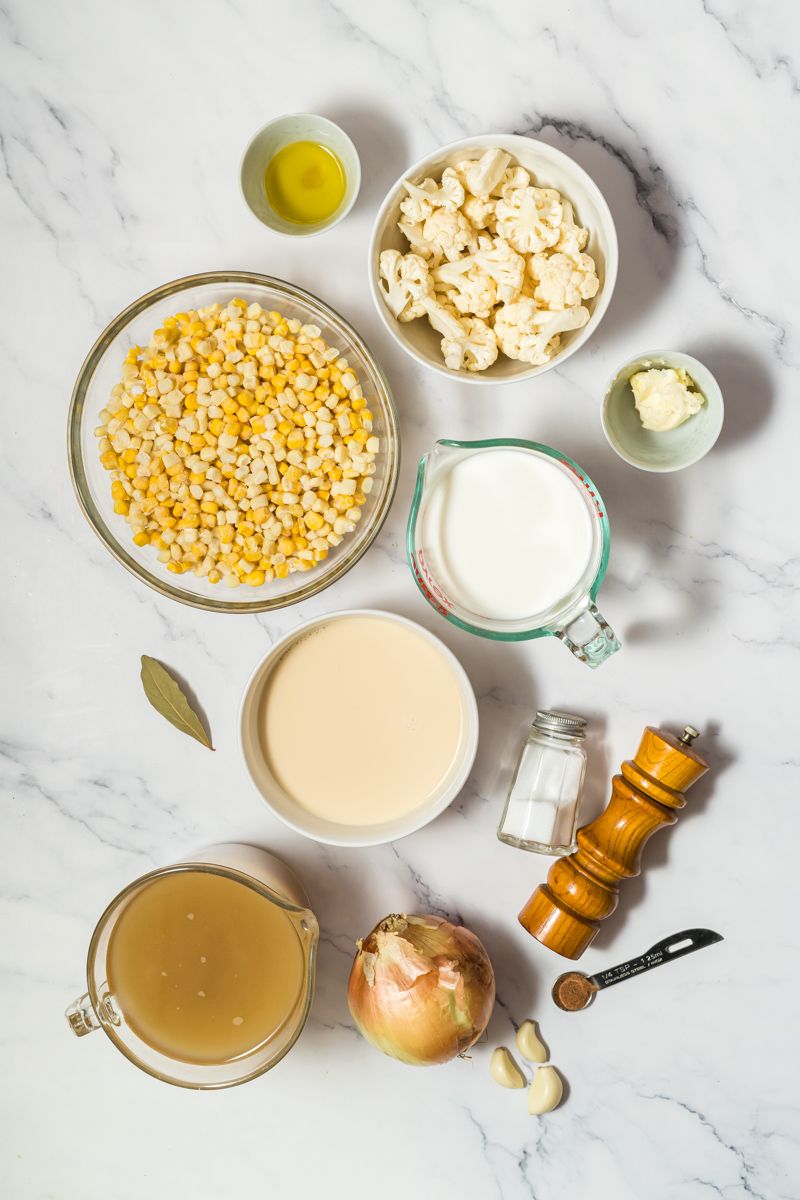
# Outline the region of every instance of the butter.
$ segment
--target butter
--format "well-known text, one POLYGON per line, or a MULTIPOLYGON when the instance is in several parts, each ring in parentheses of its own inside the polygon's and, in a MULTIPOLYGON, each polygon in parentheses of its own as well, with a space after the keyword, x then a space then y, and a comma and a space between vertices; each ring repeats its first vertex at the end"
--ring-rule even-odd
POLYGON ((700 410, 704 401, 703 395, 695 389, 695 384, 684 369, 655 368, 638 372, 631 377, 630 383, 639 417, 644 428, 656 432, 663 432, 677 428, 700 410))

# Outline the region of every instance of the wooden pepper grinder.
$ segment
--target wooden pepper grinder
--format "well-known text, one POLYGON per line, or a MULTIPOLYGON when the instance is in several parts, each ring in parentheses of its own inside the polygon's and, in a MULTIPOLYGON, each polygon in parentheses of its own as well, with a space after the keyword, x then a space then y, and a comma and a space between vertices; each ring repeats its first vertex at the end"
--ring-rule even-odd
POLYGON ((645 842, 659 827, 676 823, 675 811, 686 803, 684 793, 708 768, 708 764, 690 747, 699 732, 687 725, 680 739, 666 731, 647 726, 634 759, 621 764, 621 773, 613 777, 611 799, 603 814, 577 832, 578 850, 554 863, 548 874, 547 883, 538 887, 518 916, 522 925, 545 946, 570 959, 578 959, 597 934, 600 922, 612 913, 617 906, 620 881, 639 874, 641 852, 645 842))

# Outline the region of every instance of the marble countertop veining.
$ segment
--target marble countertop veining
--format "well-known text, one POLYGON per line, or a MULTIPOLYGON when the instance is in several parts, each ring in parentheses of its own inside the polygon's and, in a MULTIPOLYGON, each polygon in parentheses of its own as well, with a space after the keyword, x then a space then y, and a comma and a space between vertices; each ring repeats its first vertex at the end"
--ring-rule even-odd
POLYGON ((262 1196, 551 1200, 787 1200, 798 1195, 796 852, 798 607, 800 571, 792 458, 798 447, 797 389, 800 346, 793 252, 799 182, 800 20, 795 4, 692 0, 650 6, 628 0, 552 5, 481 0, 351 0, 126 2, 5 0, 0 8, 0 197, 4 245, 0 335, 5 423, 0 446, 0 528, 3 534, 0 897, 0 1168, 9 1200, 262 1196), (320 293, 361 329, 387 369, 401 414, 404 459, 398 497, 380 539, 353 572, 311 604, 263 618, 210 616, 160 599, 121 570, 93 535, 73 500, 65 457, 65 417, 74 375, 99 330, 133 298, 171 277, 226 265, 268 272, 320 293), (524 132, 564 149, 589 170, 609 200, 621 238, 621 273, 611 311, 586 349, 533 384, 476 391, 420 371, 384 334, 367 294, 364 259, 373 212, 402 168, 440 142, 493 130, 524 132), (70 1038, 62 1010, 80 992, 88 937, 107 900, 133 877, 212 841, 240 838, 269 844, 305 877, 323 928, 317 999, 304 1037, 270 1075, 230 1092, 199 1094, 162 1086, 131 1067, 102 1037, 70 1038), (349 605, 390 607, 436 630, 463 661, 479 696, 482 733, 477 765, 461 797, 434 825, 394 845, 358 852, 318 846, 287 831, 260 804, 237 752, 236 709, 246 677, 269 643, 304 617, 349 605), (613 548, 601 603, 625 647, 595 674, 571 659, 555 640, 496 646, 445 626, 419 597, 403 558, 403 533, 417 459, 438 436, 530 436, 566 450, 597 480, 610 512, 613 548), (514 916, 549 862, 500 845, 493 835, 518 738, 536 705, 568 707, 592 719, 587 810, 603 806, 612 769, 634 751, 644 724, 698 724, 713 771, 693 791, 676 827, 650 844, 645 875, 626 886, 620 910, 581 962, 589 971, 617 963, 685 925, 709 925, 726 935, 721 945, 613 991, 580 1017, 556 1012, 547 992, 562 963, 526 936, 514 916), (405 909, 457 914, 484 938, 496 965, 499 998, 488 1041, 467 1060, 425 1072, 377 1055, 354 1031, 343 995, 354 941, 388 911, 405 909), (275 112, 319 110, 346 126, 363 156, 364 186, 354 214, 330 234, 304 242, 284 240, 255 224, 238 194, 238 159, 251 133, 275 112), (646 476, 617 459, 602 438, 598 406, 608 377, 628 355, 655 347, 677 347, 699 356, 718 376, 728 408, 721 440, 707 460, 679 475, 646 476), (489 1049, 534 1015, 569 1086, 564 1106, 543 1120, 527 1117, 523 1097, 488 1082, 489 1049), (207 710, 218 750, 213 757, 157 719, 139 692, 140 653, 156 655, 188 678, 207 710))

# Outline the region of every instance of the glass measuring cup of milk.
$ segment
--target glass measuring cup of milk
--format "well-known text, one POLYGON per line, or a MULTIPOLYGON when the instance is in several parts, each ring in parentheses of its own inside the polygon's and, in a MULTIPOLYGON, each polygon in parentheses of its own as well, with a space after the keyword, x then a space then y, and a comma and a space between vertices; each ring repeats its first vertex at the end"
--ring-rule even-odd
POLYGON ((407 556, 418 587, 432 606, 454 625, 480 636, 511 641, 555 635, 587 666, 596 667, 619 648, 619 642, 594 603, 607 567, 610 546, 608 522, 603 501, 588 475, 571 459, 549 446, 517 439, 497 439, 471 442, 441 440, 421 460, 407 528, 407 556))
POLYGON ((288 867, 263 849, 245 844, 222 844, 137 879, 112 900, 98 922, 88 950, 87 991, 65 1011, 72 1032, 81 1037, 100 1028, 132 1063, 162 1081, 194 1089, 218 1089, 250 1080, 272 1068, 291 1049, 305 1025, 313 997, 318 926, 301 884, 288 867))

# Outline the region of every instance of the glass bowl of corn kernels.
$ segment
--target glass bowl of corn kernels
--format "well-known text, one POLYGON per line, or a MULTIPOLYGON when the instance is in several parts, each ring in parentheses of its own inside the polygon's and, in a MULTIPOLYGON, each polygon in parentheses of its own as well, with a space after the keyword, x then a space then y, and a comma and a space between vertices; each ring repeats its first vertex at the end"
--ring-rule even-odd
POLYGON ((306 600, 337 580, 361 558, 379 532, 392 503, 399 470, 398 419, 388 382, 367 346, 346 320, 316 297, 284 281, 248 272, 209 272, 169 282, 137 300, 115 318, 95 343, 80 371, 71 400, 68 435, 70 469, 79 504, 100 539, 123 566, 162 595, 202 609, 220 612, 261 612, 306 600))

